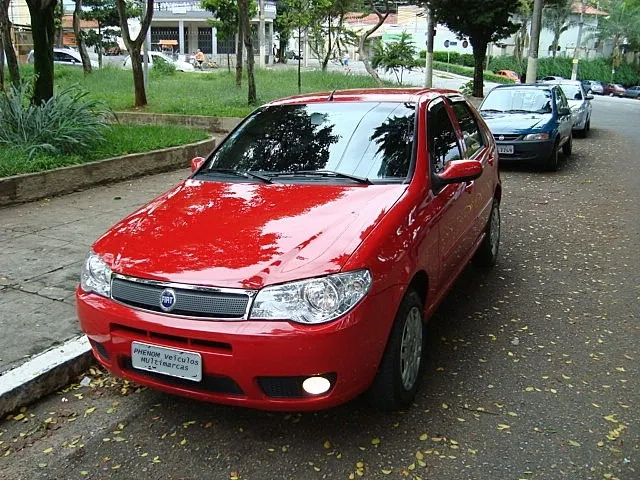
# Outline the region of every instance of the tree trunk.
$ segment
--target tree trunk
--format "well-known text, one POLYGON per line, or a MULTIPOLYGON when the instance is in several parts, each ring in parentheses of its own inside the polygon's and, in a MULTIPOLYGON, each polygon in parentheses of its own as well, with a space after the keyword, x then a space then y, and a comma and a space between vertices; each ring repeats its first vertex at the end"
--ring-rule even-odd
POLYGON ((147 0, 145 7, 146 11, 141 21, 139 33, 135 39, 131 39, 128 27, 128 16, 126 10, 126 4, 124 0, 116 0, 116 5, 119 14, 122 38, 130 55, 134 82, 135 96, 135 107, 146 107, 147 101, 144 80, 144 75, 141 56, 141 48, 149 28, 153 12, 154 0, 147 0))
POLYGON ((364 33, 359 39, 359 46, 358 51, 360 58, 364 63, 365 68, 375 81, 378 86, 382 86, 383 83, 376 71, 371 65, 371 61, 366 50, 366 41, 384 22, 387 18, 389 14, 389 0, 385 0, 385 8, 383 13, 374 3, 374 0, 369 0, 369 6, 379 19, 375 25, 364 33))
POLYGON ((481 98, 484 96, 483 81, 483 77, 484 63, 486 58, 487 42, 483 40, 474 40, 474 38, 470 38, 474 57, 474 66, 473 89, 473 96, 481 98))
POLYGON ((102 59, 104 49, 103 42, 102 27, 102 23, 98 22, 98 62, 99 68, 102 68, 103 58, 102 59))
POLYGON ((4 68, 5 64, 4 59, 4 45, 2 32, 2 28, 0 28, 0 92, 4 91, 4 68))
POLYGON ((32 99, 32 104, 37 105, 48 100, 53 97, 54 68, 53 65, 53 46, 55 39, 55 28, 54 23, 56 0, 54 0, 48 3, 44 1, 40 2, 33 0, 28 0, 28 6, 30 11, 34 54, 34 72, 36 76, 34 91, 32 99))
POLYGON ((18 62, 11 38, 11 23, 8 17, 8 12, 9 0, 0 0, 0 34, 2 38, 3 49, 0 48, 0 57, 2 54, 2 50, 4 50, 6 56, 9 73, 12 84, 17 87, 20 83, 20 73, 18 65, 18 62))
POLYGON ((247 51, 247 67, 248 89, 248 105, 254 105, 257 103, 254 73, 254 57, 253 44, 249 18, 249 0, 238 0, 239 15, 242 26, 244 41, 247 51))
POLYGON ((552 44, 552 49, 553 49, 552 53, 552 57, 555 58, 557 53, 558 46, 559 40, 559 35, 554 35, 554 38, 552 44))
POLYGON ((328 21, 328 46, 327 51, 322 63, 322 71, 326 73, 328 63, 332 53, 332 25, 331 21, 332 19, 330 15, 329 14, 328 21))
POLYGON ((76 44, 82 60, 84 74, 87 75, 92 72, 91 64, 84 40, 83 33, 80 28, 80 19, 82 11, 82 4, 83 0, 75 0, 75 6, 73 16, 73 27, 76 40, 76 44))
POLYGON ((298 93, 301 93, 301 54, 302 56, 301 49, 302 40, 301 33, 301 27, 299 27, 298 30, 298 58, 297 63, 298 61, 297 70, 297 79, 298 93))
POLYGON ((237 48, 236 59, 236 86, 241 87, 242 80, 243 66, 243 52, 244 48, 243 43, 244 34, 243 33, 242 23, 239 17, 238 30, 237 48))
POLYGON ((230 54, 227 48, 227 57, 228 69, 228 73, 231 73, 230 56, 230 54))

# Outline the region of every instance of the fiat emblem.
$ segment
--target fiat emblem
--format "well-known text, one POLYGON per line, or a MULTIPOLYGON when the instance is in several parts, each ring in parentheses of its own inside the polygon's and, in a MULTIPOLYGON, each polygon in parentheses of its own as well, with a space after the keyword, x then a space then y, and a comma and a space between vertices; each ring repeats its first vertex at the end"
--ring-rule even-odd
POLYGON ((165 312, 169 312, 173 310, 175 306, 177 298, 174 290, 168 288, 163 290, 160 296, 160 308, 165 312))
POLYGON ((502 141, 503 140, 505 139, 504 135, 500 135, 498 138, 498 140, 502 141))

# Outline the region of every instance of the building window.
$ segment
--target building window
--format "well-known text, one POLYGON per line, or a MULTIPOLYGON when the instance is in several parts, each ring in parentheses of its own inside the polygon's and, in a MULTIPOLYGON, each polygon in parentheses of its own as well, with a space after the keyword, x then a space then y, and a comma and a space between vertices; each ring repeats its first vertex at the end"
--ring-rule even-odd
POLYGON ((198 27, 198 47, 203 53, 208 54, 212 54, 212 28, 202 27, 198 27))
POLYGON ((236 40, 235 35, 221 40, 219 39, 217 43, 217 54, 236 54, 236 40))
MULTIPOLYGON (((160 50, 159 43, 160 40, 175 40, 179 42, 179 27, 151 27, 151 42, 153 50, 160 50)), ((188 27, 184 27, 184 52, 189 52, 188 27)), ((180 48, 179 45, 177 48, 175 53, 179 52, 180 48)))

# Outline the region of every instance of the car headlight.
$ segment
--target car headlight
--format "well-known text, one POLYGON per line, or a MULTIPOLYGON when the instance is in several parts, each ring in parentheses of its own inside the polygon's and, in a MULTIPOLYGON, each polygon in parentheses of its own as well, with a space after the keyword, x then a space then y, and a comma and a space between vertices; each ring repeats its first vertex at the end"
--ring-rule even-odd
POLYGON ((372 278, 369 270, 358 270, 350 272, 336 274, 267 287, 259 291, 256 297, 251 311, 250 318, 255 319, 271 319, 290 320, 298 323, 309 324, 318 324, 332 321, 352 309, 368 292, 372 283, 372 278))
POLYGON ((522 139, 526 141, 537 140, 548 140, 550 135, 546 132, 541 132, 539 133, 532 134, 528 134, 522 139))
POLYGON ((82 267, 81 274, 81 287, 83 291, 89 293, 93 292, 106 297, 110 297, 111 287, 111 270, 103 260, 97 255, 94 252, 90 251, 82 267))

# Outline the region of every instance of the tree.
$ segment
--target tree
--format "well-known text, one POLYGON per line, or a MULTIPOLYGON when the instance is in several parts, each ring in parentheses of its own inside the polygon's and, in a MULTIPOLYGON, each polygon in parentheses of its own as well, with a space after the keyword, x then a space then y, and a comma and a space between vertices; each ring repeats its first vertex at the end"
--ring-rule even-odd
POLYGON ((434 13, 436 19, 464 37, 468 37, 473 49, 474 61, 474 73, 473 96, 483 97, 483 68, 488 44, 506 37, 516 32, 519 26, 511 21, 511 15, 517 11, 517 2, 513 0, 428 0, 427 2, 434 13))
POLYGON ((521 0, 518 5, 518 8, 514 18, 519 22, 520 26, 515 35, 514 42, 514 56, 519 62, 522 61, 524 50, 529 40, 529 29, 533 6, 528 0, 521 0))
POLYGON ((366 43, 370 36, 382 25, 389 15, 390 11, 389 4, 389 0, 384 0, 384 8, 379 8, 375 3, 380 3, 373 0, 368 0, 369 6, 378 19, 375 25, 367 30, 363 34, 359 36, 358 47, 358 51, 360 58, 363 62, 367 71, 374 79, 379 86, 382 86, 382 81, 379 77, 374 67, 372 67, 371 60, 366 49, 366 43))
POLYGON ((82 62, 84 74, 87 75, 92 72, 92 68, 89 56, 86 47, 84 37, 84 32, 81 31, 80 24, 82 16, 82 6, 83 0, 75 0, 75 6, 73 14, 73 28, 76 41, 82 62))
POLYGON ((136 38, 132 39, 129 32, 128 23, 129 17, 125 0, 116 0, 116 4, 119 15, 122 38, 130 55, 134 82, 135 96, 135 107, 144 107, 147 103, 142 64, 141 48, 149 28, 153 13, 154 4, 154 0, 147 0, 146 7, 146 11, 141 21, 140 30, 136 38))
MULTIPOLYGON (((207 22, 216 29, 216 35, 219 40, 229 39, 234 37, 238 31, 238 3, 234 0, 203 0, 202 3, 203 8, 215 15, 216 18, 207 22)), ((230 58, 230 54, 227 52, 228 71, 231 72, 230 58)))
POLYGON ((36 77, 33 96, 32 103, 37 105, 50 99, 53 95, 54 70, 53 63, 53 52, 55 28, 54 22, 57 0, 26 0, 30 13, 32 32, 34 56, 34 72, 36 77))
POLYGON ((244 39, 244 44, 247 50, 247 69, 248 91, 248 104, 253 105, 257 104, 256 89, 253 69, 254 67, 254 56, 252 34, 250 26, 249 13, 249 0, 238 0, 238 12, 241 29, 244 39))
POLYGON ((611 0, 600 7, 609 13, 607 17, 600 19, 597 36, 601 41, 608 40, 612 40, 613 46, 612 71, 618 66, 620 61, 622 44, 626 42, 632 46, 640 44, 640 1, 634 0, 611 0))
POLYGON ((18 65, 18 61, 16 56, 11 37, 11 24, 8 15, 10 0, 0 0, 0 67, 0 90, 3 90, 4 80, 4 59, 6 54, 7 64, 12 84, 16 87, 20 85, 20 73, 18 65))
POLYGON ((572 8, 573 0, 564 0, 561 2, 553 5, 545 6, 543 10, 542 24, 543 28, 553 33, 552 50, 552 56, 556 58, 560 36, 563 33, 576 23, 570 19, 573 13, 572 8))
POLYGON ((403 75, 405 70, 412 70, 415 64, 414 59, 416 56, 416 48, 411 41, 411 36, 403 31, 398 41, 387 44, 379 43, 374 47, 374 54, 371 61, 373 68, 383 67, 386 72, 393 71, 399 84, 402 85, 403 75))
MULTIPOLYGON (((281 25, 286 25, 290 30, 297 29, 298 33, 298 92, 301 93, 301 62, 302 54, 301 50, 302 38, 302 34, 307 31, 313 20, 313 13, 315 5, 314 0, 284 0, 287 6, 286 11, 282 16, 281 25)), ((282 39, 281 46, 282 48, 282 39)))

